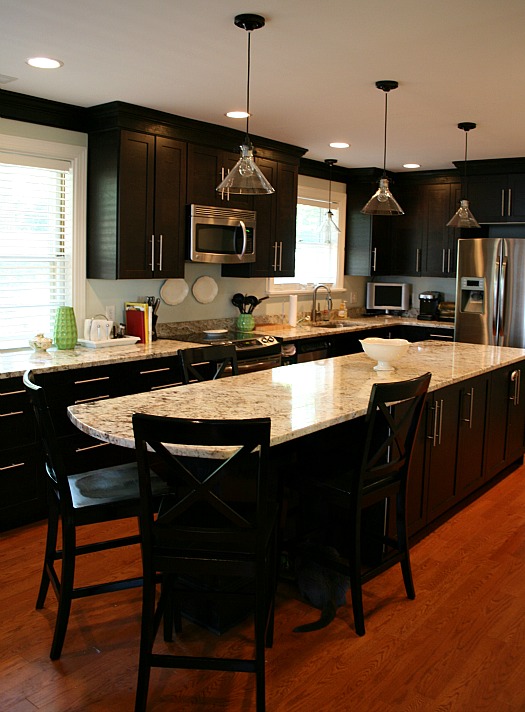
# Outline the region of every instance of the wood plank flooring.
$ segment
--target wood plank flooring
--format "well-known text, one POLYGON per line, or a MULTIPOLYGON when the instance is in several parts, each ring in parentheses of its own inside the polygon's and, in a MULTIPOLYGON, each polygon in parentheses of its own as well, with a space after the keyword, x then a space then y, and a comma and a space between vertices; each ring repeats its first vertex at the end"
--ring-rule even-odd
MULTIPOLYGON (((411 549, 417 597, 415 601, 406 600, 399 569, 391 570, 366 585, 364 599, 367 634, 362 639, 355 636, 350 607, 339 609, 336 620, 325 630, 304 634, 292 633, 293 626, 315 619, 318 612, 299 601, 293 585, 279 585, 274 646, 267 655, 267 712, 485 712, 525 712, 525 470, 523 466, 411 549)), ((52 592, 42 612, 34 608, 39 579, 45 527, 41 523, 0 535, 0 711, 5 712, 118 712, 133 710, 139 637, 140 589, 75 601, 61 660, 53 663, 48 658, 56 606, 52 592)), ((150 712, 208 711, 251 712, 254 708, 254 682, 252 674, 157 670, 152 673, 149 701, 150 712)), ((243 624, 220 638, 186 623, 180 644, 188 651, 219 649, 240 654, 251 642, 251 627, 243 624)), ((95 557, 88 557, 78 573, 87 579, 105 568, 119 576, 140 572, 139 552, 137 548, 95 557)))

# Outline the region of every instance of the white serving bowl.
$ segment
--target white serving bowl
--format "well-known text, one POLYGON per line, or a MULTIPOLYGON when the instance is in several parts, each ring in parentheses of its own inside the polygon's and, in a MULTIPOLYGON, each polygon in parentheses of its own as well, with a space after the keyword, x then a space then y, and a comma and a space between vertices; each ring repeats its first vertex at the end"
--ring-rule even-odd
POLYGON ((410 343, 405 339, 387 339, 375 337, 370 337, 360 341, 364 351, 369 358, 378 362, 374 369, 380 371, 395 370, 392 363, 400 359, 407 353, 410 343))

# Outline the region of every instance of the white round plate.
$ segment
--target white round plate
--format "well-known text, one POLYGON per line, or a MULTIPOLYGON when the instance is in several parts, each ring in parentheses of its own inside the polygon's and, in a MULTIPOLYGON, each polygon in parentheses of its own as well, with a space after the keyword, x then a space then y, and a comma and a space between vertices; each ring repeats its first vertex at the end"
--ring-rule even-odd
POLYGON ((178 305, 185 299, 189 291, 188 285, 184 279, 167 279, 162 286, 160 290, 160 296, 167 305, 178 305))
POLYGON ((227 333, 227 329, 217 329, 213 330, 203 330, 203 334, 207 336, 213 336, 225 334, 227 333))
POLYGON ((214 279, 208 276, 202 276, 195 281, 192 287, 192 291, 193 295, 198 302, 204 304, 211 303, 217 295, 218 291, 218 286, 214 279))

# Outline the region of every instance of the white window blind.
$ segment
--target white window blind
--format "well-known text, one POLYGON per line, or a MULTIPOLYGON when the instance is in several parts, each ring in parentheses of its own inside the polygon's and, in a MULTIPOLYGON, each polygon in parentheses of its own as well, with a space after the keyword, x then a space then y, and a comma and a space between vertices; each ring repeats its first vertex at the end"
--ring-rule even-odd
POLYGON ((52 337, 55 313, 58 306, 71 303, 72 262, 72 174, 69 162, 30 157, 26 160, 21 157, 11 159, 5 154, 0 154, 0 349, 27 347, 29 338, 40 332, 52 337))

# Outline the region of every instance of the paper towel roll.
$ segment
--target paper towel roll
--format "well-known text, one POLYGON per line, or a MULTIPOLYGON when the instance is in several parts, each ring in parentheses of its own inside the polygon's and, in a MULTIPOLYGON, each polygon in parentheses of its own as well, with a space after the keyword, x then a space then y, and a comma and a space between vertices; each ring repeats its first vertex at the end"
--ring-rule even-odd
POLYGON ((292 294, 289 298, 289 323, 292 327, 297 325, 297 311, 298 299, 297 295, 292 294))

